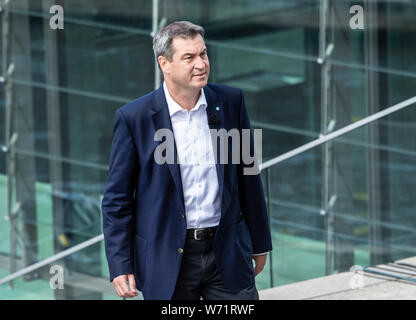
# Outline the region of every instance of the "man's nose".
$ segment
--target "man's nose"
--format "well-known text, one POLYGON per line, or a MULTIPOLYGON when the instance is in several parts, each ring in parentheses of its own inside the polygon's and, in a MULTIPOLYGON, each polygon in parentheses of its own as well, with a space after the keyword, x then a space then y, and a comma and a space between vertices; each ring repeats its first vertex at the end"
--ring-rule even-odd
POLYGON ((200 69, 204 69, 205 67, 205 62, 202 58, 198 56, 195 63, 195 68, 200 69))

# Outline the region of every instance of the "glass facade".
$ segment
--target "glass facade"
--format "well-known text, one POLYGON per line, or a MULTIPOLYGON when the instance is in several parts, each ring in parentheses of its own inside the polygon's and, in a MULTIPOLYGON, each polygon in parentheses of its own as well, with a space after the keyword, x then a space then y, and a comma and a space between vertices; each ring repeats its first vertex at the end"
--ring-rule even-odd
MULTIPOLYGON (((66 0, 11 0, 0 13, 2 37, 1 46, 2 81, 0 95, 0 279, 102 234, 100 205, 107 175, 115 111, 124 104, 155 89, 162 82, 152 53, 152 33, 156 26, 179 20, 189 20, 204 27, 211 68, 210 82, 236 86, 244 91, 252 128, 262 128, 262 161, 265 162, 416 95, 416 5, 415 1, 275 0, 216 0, 212 1, 180 0, 66 0), (49 7, 59 3, 64 11, 64 29, 51 29, 49 7), (363 7, 363 29, 353 29, 349 21, 359 18, 349 11, 354 4, 363 7)), ((256 279, 258 290, 350 270, 353 265, 367 266, 416 255, 416 201, 412 194, 415 184, 413 177, 416 170, 416 103, 274 165, 261 172, 267 194, 274 249, 264 270, 256 279)), ((108 280, 108 272, 102 240, 15 279, 7 285, 0 285, 0 299, 119 299, 108 280), (49 269, 53 264, 64 266, 64 290, 51 290, 49 269)))

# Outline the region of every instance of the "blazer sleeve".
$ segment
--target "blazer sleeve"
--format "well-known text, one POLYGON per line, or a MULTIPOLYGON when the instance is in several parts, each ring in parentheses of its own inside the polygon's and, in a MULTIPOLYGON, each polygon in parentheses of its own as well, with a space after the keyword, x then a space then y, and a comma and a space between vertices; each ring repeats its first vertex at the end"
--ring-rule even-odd
MULTIPOLYGON (((246 219, 247 224, 250 231, 253 247, 253 254, 265 253, 272 250, 272 244, 264 193, 259 170, 257 170, 258 174, 245 174, 244 168, 252 168, 253 165, 258 166, 257 162, 249 164, 245 164, 241 156, 238 173, 238 182, 240 209, 246 219)), ((240 90, 240 128, 251 130, 250 123, 245 104, 244 93, 240 90)), ((254 155, 254 140, 252 132, 250 130, 250 143, 245 143, 244 144, 242 130, 240 135, 242 143, 240 149, 243 154, 245 146, 246 149, 250 145, 250 156, 254 155)))
POLYGON ((113 136, 108 177, 101 206, 103 217, 103 229, 106 255, 109 267, 110 277, 110 281, 121 274, 133 274, 133 229, 135 221, 135 206, 134 199, 136 182, 139 171, 139 165, 136 147, 130 129, 120 108, 116 113, 116 118, 113 132, 113 136))

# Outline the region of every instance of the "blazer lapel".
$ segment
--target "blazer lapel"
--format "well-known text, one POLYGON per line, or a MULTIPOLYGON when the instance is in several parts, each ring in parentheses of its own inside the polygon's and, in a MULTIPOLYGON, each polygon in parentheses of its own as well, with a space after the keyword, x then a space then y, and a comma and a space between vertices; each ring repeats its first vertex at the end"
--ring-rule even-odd
MULTIPOLYGON (((152 108, 152 118, 154 126, 155 132, 160 129, 168 129, 173 133, 169 112, 163 88, 163 84, 155 93, 155 102, 152 108)), ((175 184, 183 211, 185 210, 183 191, 179 165, 178 165, 177 161, 177 152, 176 143, 174 143, 174 163, 172 164, 167 163, 170 173, 175 184)))
MULTIPOLYGON (((207 108, 206 108, 209 127, 211 129, 220 130, 218 129, 224 128, 224 122, 223 105, 219 99, 218 95, 211 89, 208 86, 204 87, 204 91, 207 102, 207 108), (216 120, 214 124, 214 120, 211 124, 209 119, 215 115, 216 120)), ((223 191, 224 181, 224 164, 220 164, 220 155, 222 151, 220 149, 220 142, 217 137, 216 146, 216 168, 219 186, 219 190, 220 200, 222 204, 223 191)), ((213 142, 213 149, 215 145, 213 142)))

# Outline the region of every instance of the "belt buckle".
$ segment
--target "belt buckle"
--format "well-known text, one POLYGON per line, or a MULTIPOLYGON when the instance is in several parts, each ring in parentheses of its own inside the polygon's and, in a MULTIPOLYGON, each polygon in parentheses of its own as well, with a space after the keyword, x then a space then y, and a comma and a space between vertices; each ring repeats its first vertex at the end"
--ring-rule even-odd
POLYGON ((198 229, 195 229, 194 232, 194 239, 196 240, 200 240, 202 239, 197 237, 197 233, 198 229))

